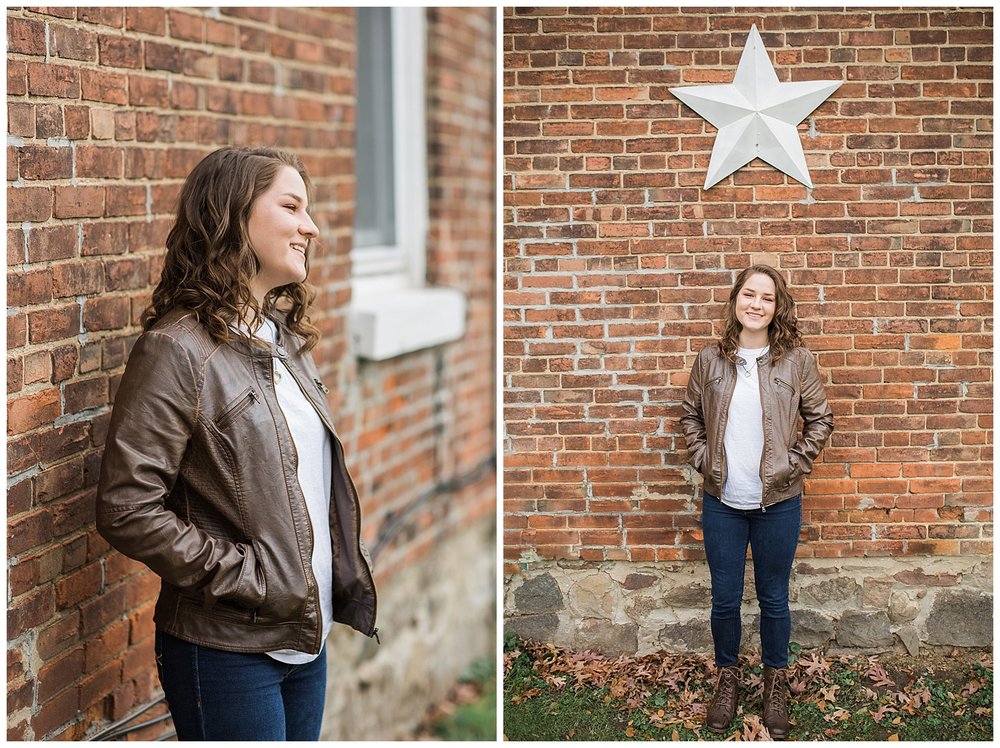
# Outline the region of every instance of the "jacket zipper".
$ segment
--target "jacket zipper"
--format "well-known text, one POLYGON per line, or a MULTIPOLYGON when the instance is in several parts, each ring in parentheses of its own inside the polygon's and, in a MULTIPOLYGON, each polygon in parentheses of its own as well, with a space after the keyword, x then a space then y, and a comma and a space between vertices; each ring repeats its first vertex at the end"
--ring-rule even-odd
MULTIPOLYGON (((726 428, 728 424, 728 409, 735 391, 736 379, 733 377, 732 385, 726 394, 726 400, 722 409, 723 419, 719 433, 717 449, 719 453, 722 457, 720 461, 720 481, 719 490, 721 495, 725 481, 725 456, 724 439, 726 428)), ((720 380, 725 377, 719 377, 720 380)))
POLYGON ((251 387, 247 394, 231 407, 224 412, 216 421, 216 425, 220 428, 224 427, 233 420, 253 403, 258 401, 256 391, 251 387))

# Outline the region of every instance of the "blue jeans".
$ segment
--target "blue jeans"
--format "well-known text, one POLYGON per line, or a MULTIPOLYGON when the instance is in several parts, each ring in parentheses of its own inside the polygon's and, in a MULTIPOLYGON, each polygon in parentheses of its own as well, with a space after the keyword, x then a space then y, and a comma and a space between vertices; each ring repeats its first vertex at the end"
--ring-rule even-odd
POLYGON ((155 640, 157 669, 179 740, 293 740, 318 741, 325 702, 326 672, 325 648, 315 661, 301 665, 290 665, 278 661, 265 654, 252 654, 223 651, 189 643, 157 630, 155 640))
POLYGON ((745 561, 748 543, 751 548, 757 597, 760 610, 760 631, 763 664, 775 668, 786 667, 791 629, 791 620, 788 602, 790 574, 801 526, 801 495, 772 505, 765 509, 739 510, 725 505, 717 498, 706 493, 703 499, 702 522, 706 555, 711 575, 712 591, 711 628, 714 642, 716 666, 722 668, 737 664, 741 638, 741 603, 743 594, 745 561))

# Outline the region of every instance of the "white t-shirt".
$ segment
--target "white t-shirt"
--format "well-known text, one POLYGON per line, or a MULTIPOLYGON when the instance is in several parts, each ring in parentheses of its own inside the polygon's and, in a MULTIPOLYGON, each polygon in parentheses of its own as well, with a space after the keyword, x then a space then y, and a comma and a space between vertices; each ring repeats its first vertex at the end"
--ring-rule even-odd
MULTIPOLYGON (((333 623, 332 589, 333 585, 332 543, 329 527, 329 499, 331 495, 332 471, 332 440, 321 419, 280 358, 273 358, 277 399, 288 425, 298 456, 297 477, 306 501, 313 537, 312 568, 319 590, 323 628, 321 640, 325 641, 333 623)), ((315 660, 319 655, 286 649, 266 653, 273 658, 288 664, 303 664, 315 660)), ((276 337, 274 322, 268 319, 254 336, 274 344, 276 337)))
POLYGON ((747 363, 736 367, 737 382, 729 407, 727 424, 724 438, 727 472, 720 499, 727 505, 739 509, 755 509, 761 507, 763 486, 760 474, 760 464, 764 443, 762 406, 761 402, 757 359, 767 351, 768 347, 757 349, 747 349, 740 347, 736 354, 747 363), (750 375, 745 372, 749 367, 750 375))

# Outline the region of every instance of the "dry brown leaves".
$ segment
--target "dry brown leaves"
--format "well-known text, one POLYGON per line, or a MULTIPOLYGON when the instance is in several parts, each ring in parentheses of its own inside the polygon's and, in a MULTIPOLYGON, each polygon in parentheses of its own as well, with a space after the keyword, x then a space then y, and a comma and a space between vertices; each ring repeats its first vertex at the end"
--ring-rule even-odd
MULTIPOLYGON (((564 650, 545 643, 521 642, 521 646, 533 661, 535 673, 554 689, 608 688, 608 701, 615 700, 624 711, 640 710, 653 727, 665 731, 661 739, 678 739, 677 727, 683 727, 700 737, 705 713, 714 688, 715 672, 710 656, 657 653, 639 657, 609 658, 593 652, 564 650)), ((850 719, 852 712, 836 703, 842 687, 830 680, 835 662, 854 670, 871 684, 859 683, 858 689, 871 703, 870 715, 876 723, 899 724, 903 714, 915 715, 931 701, 931 694, 926 686, 909 683, 900 687, 876 656, 853 658, 845 656, 825 657, 819 653, 801 653, 788 670, 788 683, 793 699, 817 704, 826 721, 834 725, 824 733, 831 738, 838 734, 837 723, 850 719)), ((770 740, 759 716, 743 712, 742 705, 737 712, 737 725, 742 716, 742 728, 726 740, 770 740)), ((752 703, 761 697, 763 675, 750 669, 759 659, 742 657, 744 702, 752 703)), ((967 698, 983 686, 978 680, 969 680, 959 694, 967 698)), ((505 654, 504 673, 521 653, 519 649, 505 654)), ((538 695, 539 689, 533 688, 515 697, 519 701, 538 695)), ((992 669, 992 657, 984 655, 983 664, 992 669)), ((894 733, 888 740, 898 739, 894 733)))

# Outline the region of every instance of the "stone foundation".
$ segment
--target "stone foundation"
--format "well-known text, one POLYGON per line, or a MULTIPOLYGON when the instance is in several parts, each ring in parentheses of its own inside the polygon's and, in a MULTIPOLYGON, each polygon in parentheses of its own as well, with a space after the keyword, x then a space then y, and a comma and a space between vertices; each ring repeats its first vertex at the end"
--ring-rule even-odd
MULTIPOLYGON (((922 645, 984 647, 992 645, 992 558, 980 556, 914 558, 804 559, 795 563, 790 585, 792 640, 807 648, 841 651, 880 652, 900 648, 915 656, 922 645)), ((505 628, 524 638, 548 642, 560 647, 595 650, 609 656, 642 655, 658 651, 712 653, 710 626, 711 585, 706 562, 643 563, 635 562, 532 561, 505 577, 505 628)), ((755 601, 752 561, 746 565, 743 610, 743 646, 759 648, 759 612, 755 601)))
POLYGON ((335 626, 327 642, 328 658, 328 681, 322 740, 401 740, 411 738, 430 706, 441 701, 474 659, 496 655, 496 594, 495 517, 489 517, 442 540, 413 567, 396 572, 386 584, 379 584, 378 623, 381 645, 342 625, 335 626))

